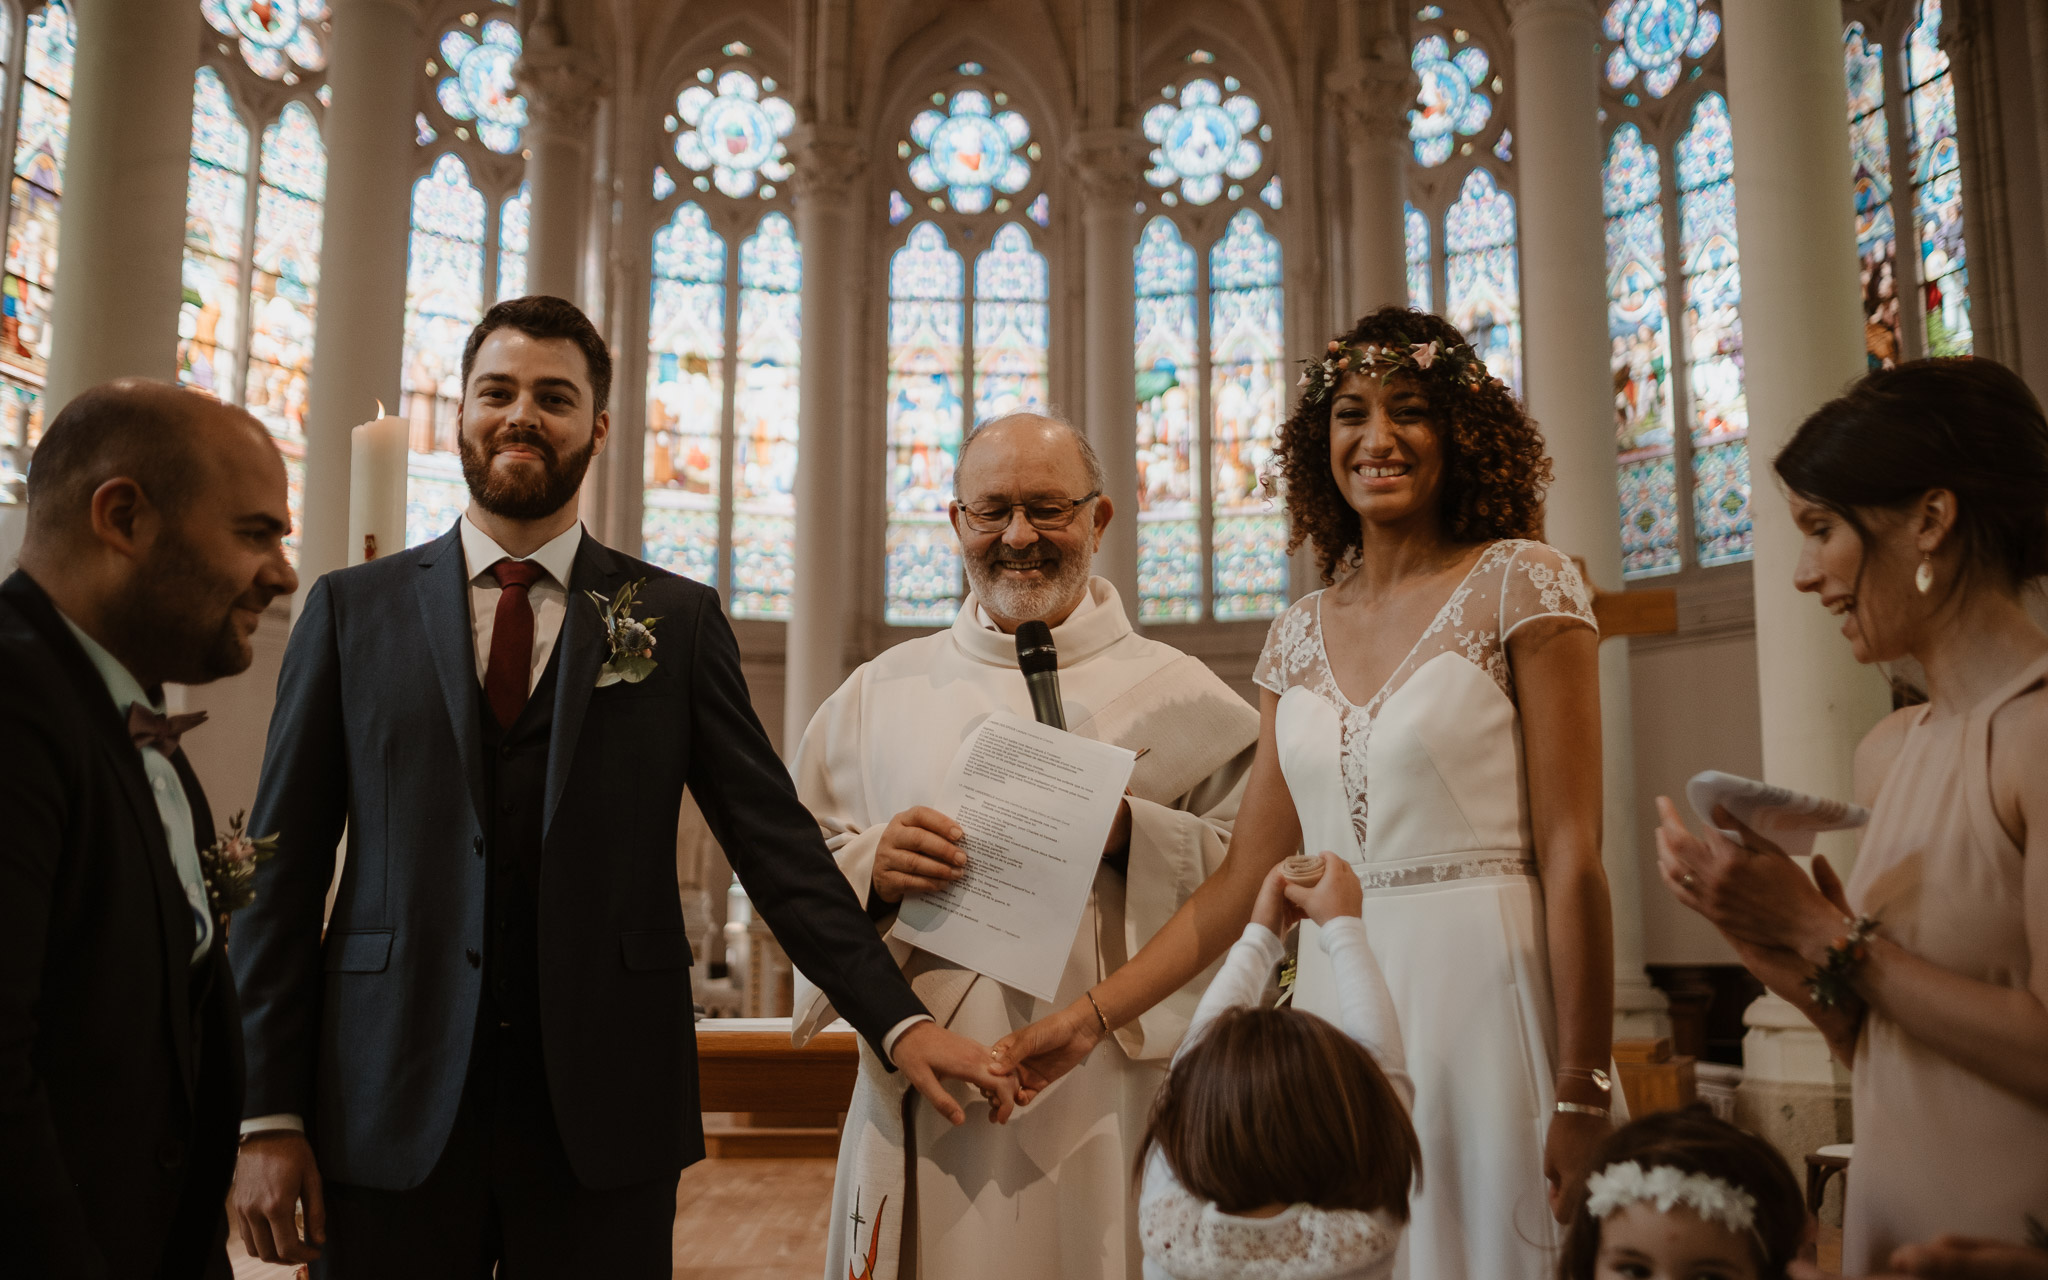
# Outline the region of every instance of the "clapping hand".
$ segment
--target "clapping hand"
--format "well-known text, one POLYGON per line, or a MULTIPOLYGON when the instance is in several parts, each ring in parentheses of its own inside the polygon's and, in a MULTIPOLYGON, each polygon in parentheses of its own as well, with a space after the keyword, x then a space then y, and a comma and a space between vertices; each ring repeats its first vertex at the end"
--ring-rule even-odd
POLYGON ((1752 947, 1791 949, 1814 961, 1841 931, 1843 918, 1854 914, 1848 908, 1839 879, 1821 856, 1813 859, 1813 879, 1775 845, 1718 808, 1714 820, 1733 828, 1742 836, 1739 845, 1711 827, 1694 837, 1667 796, 1656 800, 1662 822, 1657 831, 1659 869, 1669 889, 1682 904, 1698 912, 1732 941, 1752 947))
POLYGON ((941 1079, 959 1079, 975 1087, 989 1103, 991 1122, 1005 1124, 1018 1101, 1019 1085, 1014 1077, 996 1072, 992 1053, 974 1040, 956 1034, 929 1020, 913 1025, 898 1038, 892 1053, 894 1064, 925 1099, 954 1126, 964 1123, 965 1111, 941 1084, 941 1079))

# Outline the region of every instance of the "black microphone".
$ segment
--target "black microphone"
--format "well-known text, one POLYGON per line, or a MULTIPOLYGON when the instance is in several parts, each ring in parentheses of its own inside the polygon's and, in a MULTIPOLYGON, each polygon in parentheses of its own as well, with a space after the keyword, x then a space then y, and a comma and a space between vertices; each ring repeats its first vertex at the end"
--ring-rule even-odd
POLYGON ((1049 626, 1041 620, 1031 620, 1019 625, 1016 635, 1019 668, 1027 682, 1036 721, 1062 730, 1066 729, 1057 671, 1058 657, 1049 626))

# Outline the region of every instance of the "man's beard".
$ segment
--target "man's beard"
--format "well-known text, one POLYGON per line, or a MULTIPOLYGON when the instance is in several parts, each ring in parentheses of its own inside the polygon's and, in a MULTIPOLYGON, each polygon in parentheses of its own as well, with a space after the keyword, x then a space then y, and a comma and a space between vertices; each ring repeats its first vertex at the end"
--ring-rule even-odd
POLYGON ((524 428, 510 428, 495 433, 488 449, 465 433, 457 434, 463 472, 471 496, 487 513, 511 520, 537 520, 555 514, 576 497, 595 449, 595 434, 578 450, 565 456, 558 455, 551 442, 540 432, 524 428), (541 455, 542 468, 538 476, 521 471, 513 475, 494 474, 490 463, 497 453, 514 444, 531 448, 541 455))
POLYGON ((1040 620, 1078 603, 1090 580, 1093 552, 1085 549, 1063 555, 1042 539, 1020 553, 998 540, 983 558, 964 558, 966 575, 978 601, 994 613, 1016 621, 1040 620), (1010 579, 1000 567, 1005 561, 1045 561, 1040 581, 1028 583, 1010 579))
POLYGON ((254 650, 237 625, 233 610, 239 603, 260 609, 266 602, 244 601, 245 586, 210 570, 191 545, 167 530, 139 569, 131 586, 112 601, 103 617, 111 650, 119 654, 148 654, 152 660, 154 679, 197 685, 241 673, 251 665, 254 650))

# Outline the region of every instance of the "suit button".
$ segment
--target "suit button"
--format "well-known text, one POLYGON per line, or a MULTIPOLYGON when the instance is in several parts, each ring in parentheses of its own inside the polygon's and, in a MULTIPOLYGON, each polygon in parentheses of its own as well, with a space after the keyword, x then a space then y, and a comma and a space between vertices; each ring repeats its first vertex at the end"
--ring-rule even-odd
POLYGON ((468 948, 465 952, 466 959, 473 968, 480 967, 481 959, 480 952, 475 948, 468 948))
POLYGON ((477 836, 473 840, 472 850, 474 855, 478 857, 483 857, 485 852, 484 840, 481 836, 477 836))
POLYGON ((184 1158, 184 1145, 176 1139, 166 1139, 160 1144, 157 1154, 158 1164, 167 1169, 174 1169, 181 1165, 184 1158))

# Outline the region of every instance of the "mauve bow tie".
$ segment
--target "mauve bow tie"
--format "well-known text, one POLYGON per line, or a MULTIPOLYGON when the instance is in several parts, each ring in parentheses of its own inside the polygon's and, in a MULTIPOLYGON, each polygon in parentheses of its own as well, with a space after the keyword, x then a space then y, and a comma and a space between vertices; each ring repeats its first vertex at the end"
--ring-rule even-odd
POLYGON ((158 714, 142 704, 132 702, 129 709, 128 728, 132 739, 138 748, 154 747, 167 758, 175 754, 179 747, 179 740, 184 733, 204 723, 209 715, 204 711, 167 716, 158 714))

